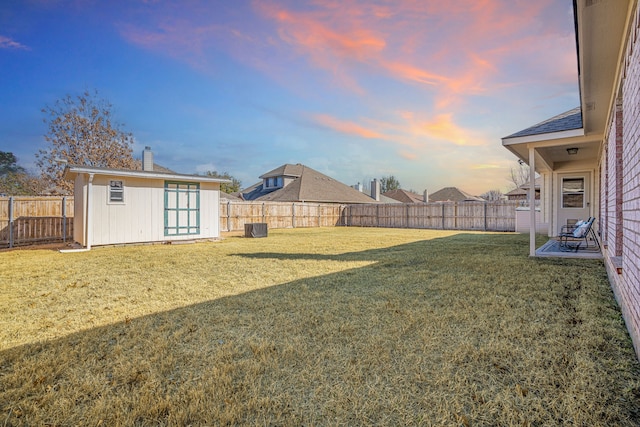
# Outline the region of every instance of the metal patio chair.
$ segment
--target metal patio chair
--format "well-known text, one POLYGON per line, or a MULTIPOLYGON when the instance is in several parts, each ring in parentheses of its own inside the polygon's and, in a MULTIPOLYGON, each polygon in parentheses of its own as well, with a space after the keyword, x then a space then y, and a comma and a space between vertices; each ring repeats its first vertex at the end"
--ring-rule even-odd
POLYGON ((583 242, 585 243, 584 249, 589 249, 591 246, 588 240, 593 240, 594 243, 593 248, 601 249, 598 240, 592 226, 595 221, 595 217, 589 217, 586 221, 577 223, 574 225, 567 225, 563 226, 559 235, 560 245, 562 250, 577 252, 580 249, 583 242))

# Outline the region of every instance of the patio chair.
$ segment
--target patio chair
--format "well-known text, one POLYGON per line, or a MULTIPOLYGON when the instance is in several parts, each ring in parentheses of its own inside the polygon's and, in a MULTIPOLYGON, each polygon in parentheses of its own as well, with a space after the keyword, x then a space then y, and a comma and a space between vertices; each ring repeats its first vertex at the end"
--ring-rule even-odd
POLYGON ((576 224, 563 226, 559 235, 561 249, 570 250, 577 252, 580 248, 584 240, 586 250, 590 247, 589 238, 595 242, 595 246, 599 249, 600 246, 594 231, 592 227, 596 217, 590 217, 585 221, 578 221, 576 224))

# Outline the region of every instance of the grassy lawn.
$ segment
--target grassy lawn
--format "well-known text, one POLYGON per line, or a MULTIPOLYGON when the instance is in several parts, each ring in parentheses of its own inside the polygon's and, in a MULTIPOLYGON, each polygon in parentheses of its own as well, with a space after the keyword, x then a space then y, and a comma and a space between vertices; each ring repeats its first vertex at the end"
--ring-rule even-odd
POLYGON ((0 425, 288 425, 599 426, 640 426, 640 369, 600 261, 580 260, 529 259, 527 235, 364 228, 273 230, 266 239, 228 238, 220 242, 188 245, 103 248, 84 253, 62 254, 48 250, 22 250, 0 253, 0 425))

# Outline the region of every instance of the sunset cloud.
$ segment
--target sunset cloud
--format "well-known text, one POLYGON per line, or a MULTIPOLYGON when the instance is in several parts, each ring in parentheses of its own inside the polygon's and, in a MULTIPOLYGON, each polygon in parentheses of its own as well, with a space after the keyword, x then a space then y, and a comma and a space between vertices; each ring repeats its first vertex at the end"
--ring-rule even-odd
MULTIPOLYGON (((169 110, 176 106, 186 117, 173 113, 180 130, 176 140, 193 138, 199 128, 206 128, 205 144, 193 153, 224 145, 229 159, 239 150, 256 152, 264 169, 290 160, 339 171, 334 148, 350 146, 351 156, 365 164, 359 170, 396 175, 409 186, 459 185, 472 192, 479 187, 495 187, 489 180, 501 181, 513 156, 501 147, 500 137, 567 109, 564 104, 577 100, 575 45, 570 1, 457 0, 450 2, 438 0, 241 0, 231 3, 200 0, 147 0, 115 6, 109 16, 124 43, 143 52, 146 65, 161 57, 157 64, 172 69, 162 77, 180 84, 152 88, 157 97, 171 90, 169 110)), ((0 49, 27 49, 21 43, 0 35, 0 49)), ((81 2, 80 11, 90 9, 107 10, 93 2, 81 2)), ((198 171, 209 163, 198 153, 194 165, 198 171)))
POLYGON ((374 130, 366 128, 356 123, 348 121, 344 121, 325 114, 319 114, 314 116, 315 121, 322 126, 344 134, 356 136, 369 139, 382 139, 386 136, 374 130))

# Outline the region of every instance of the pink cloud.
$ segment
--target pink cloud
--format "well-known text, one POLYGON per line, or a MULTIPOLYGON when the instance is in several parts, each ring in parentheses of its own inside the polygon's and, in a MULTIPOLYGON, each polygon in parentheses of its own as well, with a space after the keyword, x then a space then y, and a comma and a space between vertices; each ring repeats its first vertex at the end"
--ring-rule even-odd
POLYGON ((382 139, 386 136, 377 131, 365 127, 354 122, 341 120, 329 115, 323 114, 318 114, 313 117, 316 122, 325 127, 345 134, 357 136, 370 139, 382 139))
POLYGON ((0 49, 6 49, 27 50, 31 50, 26 46, 8 37, 0 35, 0 49))

